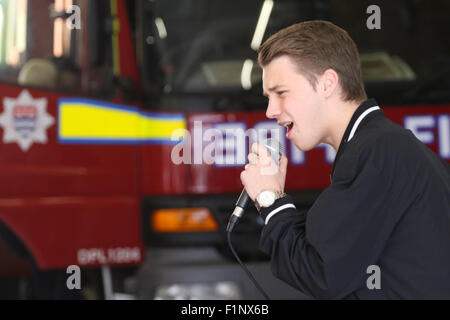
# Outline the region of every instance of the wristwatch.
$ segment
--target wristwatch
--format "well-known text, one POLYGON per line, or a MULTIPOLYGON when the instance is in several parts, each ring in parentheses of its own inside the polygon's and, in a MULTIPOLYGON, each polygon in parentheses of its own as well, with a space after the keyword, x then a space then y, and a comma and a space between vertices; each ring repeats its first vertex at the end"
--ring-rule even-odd
POLYGON ((271 190, 264 190, 260 192, 255 200, 255 206, 259 212, 261 208, 265 208, 271 206, 276 200, 285 196, 286 194, 283 192, 271 190))

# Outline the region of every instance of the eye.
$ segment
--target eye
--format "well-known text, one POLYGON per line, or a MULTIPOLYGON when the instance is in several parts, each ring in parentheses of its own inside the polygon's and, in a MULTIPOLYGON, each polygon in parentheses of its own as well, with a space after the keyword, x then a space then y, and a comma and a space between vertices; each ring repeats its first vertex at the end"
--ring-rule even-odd
POLYGON ((278 96, 282 96, 283 94, 287 92, 288 91, 278 91, 277 94, 278 96))

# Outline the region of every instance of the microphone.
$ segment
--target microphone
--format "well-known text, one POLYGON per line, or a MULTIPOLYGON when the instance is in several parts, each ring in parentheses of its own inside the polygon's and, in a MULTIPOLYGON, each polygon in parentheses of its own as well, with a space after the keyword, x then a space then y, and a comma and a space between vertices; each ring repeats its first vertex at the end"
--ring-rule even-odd
MULTIPOLYGON (((251 200, 244 187, 235 205, 235 208, 231 216, 230 216, 226 231, 231 232, 236 224, 243 214, 245 209, 250 201, 251 200)), ((279 160, 283 152, 283 148, 281 144, 278 140, 273 138, 269 138, 264 140, 261 142, 267 149, 270 153, 272 157, 277 165, 279 164, 279 160)))

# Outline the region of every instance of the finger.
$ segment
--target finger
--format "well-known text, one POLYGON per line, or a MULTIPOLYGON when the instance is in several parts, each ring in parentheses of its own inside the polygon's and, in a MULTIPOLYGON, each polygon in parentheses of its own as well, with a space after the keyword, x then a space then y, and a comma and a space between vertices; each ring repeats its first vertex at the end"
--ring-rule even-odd
POLYGON ((257 143, 255 142, 252 146, 252 152, 257 154, 259 158, 259 159, 264 165, 268 165, 270 163, 271 155, 269 151, 267 149, 263 144, 257 143))
POLYGON ((271 154, 265 146, 261 145, 259 146, 261 146, 260 150, 259 163, 264 166, 277 166, 276 162, 277 162, 272 156, 271 154))
POLYGON ((264 144, 258 144, 258 153, 261 157, 262 156, 270 157, 271 155, 267 148, 264 144))
POLYGON ((251 147, 252 154, 253 153, 254 153, 258 155, 259 144, 256 142, 254 142, 251 147))
POLYGON ((251 153, 253 153, 257 155, 258 155, 258 142, 253 142, 252 147, 249 149, 251 149, 251 153))
POLYGON ((253 153, 249 153, 248 158, 249 162, 252 164, 256 164, 258 162, 258 158, 257 154, 253 153))
POLYGON ((288 158, 283 154, 281 154, 281 157, 279 163, 279 168, 281 172, 285 174, 287 172, 288 158))
POLYGON ((246 176, 246 172, 245 170, 241 172, 240 175, 240 179, 242 184, 245 185, 244 181, 246 176))
POLYGON ((257 166, 255 164, 247 163, 244 168, 244 170, 248 172, 248 170, 253 169, 251 168, 256 168, 257 166))
POLYGON ((247 185, 246 184, 248 177, 249 171, 248 173, 248 168, 252 169, 251 168, 251 165, 247 164, 245 170, 241 171, 240 175, 240 179, 243 185, 247 185))

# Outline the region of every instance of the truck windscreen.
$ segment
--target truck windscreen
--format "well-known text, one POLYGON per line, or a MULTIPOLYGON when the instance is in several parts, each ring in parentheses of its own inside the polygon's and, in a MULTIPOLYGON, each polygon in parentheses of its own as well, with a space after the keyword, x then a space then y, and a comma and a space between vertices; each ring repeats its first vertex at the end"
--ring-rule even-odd
MULTIPOLYGON (((147 72, 150 82, 157 81, 162 93, 203 94, 230 94, 261 95, 261 71, 257 62, 257 50, 261 43, 271 35, 282 28, 297 22, 315 19, 329 20, 347 30, 356 43, 360 51, 364 79, 369 96, 375 96, 382 103, 440 103, 449 101, 450 44, 449 39, 450 21, 448 17, 450 3, 444 0, 428 1, 377 1, 377 8, 373 9, 370 1, 314 0, 265 0, 226 1, 218 0, 156 0, 151 2, 151 18, 143 19, 148 32, 143 35, 147 53, 157 54, 157 69, 160 75, 156 77, 147 72)), ((143 59, 155 61, 155 57, 148 54, 143 59)))

